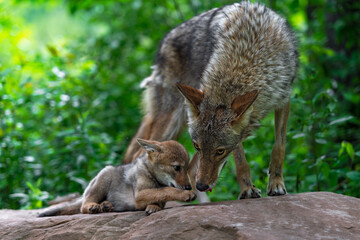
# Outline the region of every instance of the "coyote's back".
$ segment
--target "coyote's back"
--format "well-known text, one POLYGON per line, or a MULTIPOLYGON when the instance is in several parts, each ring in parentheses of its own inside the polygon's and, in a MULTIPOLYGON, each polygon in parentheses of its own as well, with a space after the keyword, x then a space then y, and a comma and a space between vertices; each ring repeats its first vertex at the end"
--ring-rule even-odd
MULTIPOLYGON (((262 5, 242 2, 211 10, 193 18, 175 28, 164 37, 158 52, 152 74, 141 83, 147 87, 145 94, 146 115, 135 137, 160 140, 176 138, 187 120, 191 137, 198 152, 199 160, 199 167, 197 178, 201 191, 215 185, 219 173, 226 162, 225 158, 233 149, 242 152, 241 142, 255 129, 260 125, 260 121, 272 109, 280 110, 278 121, 282 132, 276 133, 283 138, 291 92, 292 84, 296 76, 298 61, 298 56, 295 38, 286 21, 276 13, 262 5), (187 111, 179 90, 186 99, 187 111)), ((130 161, 138 155, 136 145, 133 141, 126 154, 126 161, 130 161)), ((253 186, 247 175, 245 183, 239 183, 244 188, 253 186)), ((272 155, 282 155, 284 142, 277 142, 281 149, 272 155)), ((280 172, 276 166, 277 176, 282 177, 282 164, 280 172)), ((244 168, 242 161, 238 168, 244 168)))

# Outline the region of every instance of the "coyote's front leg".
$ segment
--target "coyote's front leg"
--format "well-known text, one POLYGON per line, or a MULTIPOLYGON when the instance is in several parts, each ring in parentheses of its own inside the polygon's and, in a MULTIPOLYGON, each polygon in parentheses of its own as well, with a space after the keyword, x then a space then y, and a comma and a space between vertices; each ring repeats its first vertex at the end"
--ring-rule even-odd
POLYGON ((233 151, 233 155, 236 165, 237 179, 240 185, 241 191, 237 199, 256 198, 260 198, 261 196, 261 191, 254 186, 252 182, 251 177, 250 168, 245 157, 244 150, 242 144, 243 143, 240 143, 238 148, 233 151))
POLYGON ((284 107, 275 111, 275 143, 271 155, 271 160, 269 170, 269 182, 267 190, 267 194, 270 196, 283 195, 287 193, 286 190, 283 178, 283 163, 285 155, 286 131, 287 122, 289 114, 290 108, 290 100, 284 107))
POLYGON ((159 210, 163 208, 165 202, 172 201, 177 201, 188 202, 192 201, 196 199, 196 195, 194 192, 187 190, 181 190, 176 188, 170 187, 163 187, 165 188, 151 189, 146 189, 138 191, 135 195, 135 207, 140 210, 146 209, 146 211, 151 215, 150 209, 154 212, 159 210), (155 207, 159 206, 160 208, 155 207))

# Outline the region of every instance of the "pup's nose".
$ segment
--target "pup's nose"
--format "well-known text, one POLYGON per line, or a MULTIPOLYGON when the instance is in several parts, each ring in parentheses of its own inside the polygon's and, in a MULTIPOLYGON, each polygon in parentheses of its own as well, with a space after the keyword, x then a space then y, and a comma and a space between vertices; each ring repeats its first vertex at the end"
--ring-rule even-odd
POLYGON ((196 183, 196 188, 200 191, 207 191, 205 190, 209 189, 209 185, 200 183, 196 183))
POLYGON ((192 189, 191 185, 186 185, 185 188, 185 190, 191 190, 192 189))

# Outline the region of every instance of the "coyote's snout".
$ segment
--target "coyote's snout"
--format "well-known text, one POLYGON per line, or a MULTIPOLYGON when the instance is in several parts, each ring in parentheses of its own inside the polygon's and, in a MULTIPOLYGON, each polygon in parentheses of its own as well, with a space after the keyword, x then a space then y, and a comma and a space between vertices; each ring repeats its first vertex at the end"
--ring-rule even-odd
MULTIPOLYGON (((191 164, 197 165, 196 178, 196 188, 201 191, 211 190, 216 183, 220 172, 226 163, 228 154, 232 152, 236 163, 238 180, 241 188, 240 198, 260 197, 260 191, 252 184, 249 166, 246 160, 242 143, 250 134, 260 126, 260 122, 271 110, 275 109, 275 144, 272 151, 269 173, 268 195, 281 195, 286 193, 282 172, 285 149, 286 124, 289 113, 290 99, 292 84, 296 76, 298 61, 298 56, 295 38, 286 21, 271 10, 262 5, 246 1, 208 11, 185 22, 168 33, 161 43, 151 75, 142 82, 147 88, 145 94, 146 114, 136 136, 154 140, 175 139, 187 121, 193 144, 197 152, 191 164)), ((133 139, 125 158, 128 163, 141 152, 133 139)))

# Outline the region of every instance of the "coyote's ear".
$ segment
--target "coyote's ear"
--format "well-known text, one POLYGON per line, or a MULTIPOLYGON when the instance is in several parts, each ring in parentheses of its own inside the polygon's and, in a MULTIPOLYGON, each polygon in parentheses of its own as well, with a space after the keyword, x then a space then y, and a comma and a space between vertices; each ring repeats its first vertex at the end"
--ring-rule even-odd
POLYGON ((232 120, 231 125, 234 126, 239 124, 243 120, 244 114, 249 108, 256 99, 258 95, 259 91, 255 90, 235 98, 233 102, 232 103, 231 107, 236 116, 235 119, 232 120))
POLYGON ((186 99, 191 111, 194 116, 198 116, 200 112, 198 108, 202 101, 204 96, 202 91, 196 89, 189 86, 178 83, 177 82, 177 87, 181 93, 185 98, 186 99))
POLYGON ((137 137, 137 141, 141 147, 148 151, 153 152, 161 152, 161 148, 159 144, 159 142, 154 141, 150 141, 138 138, 137 137))

